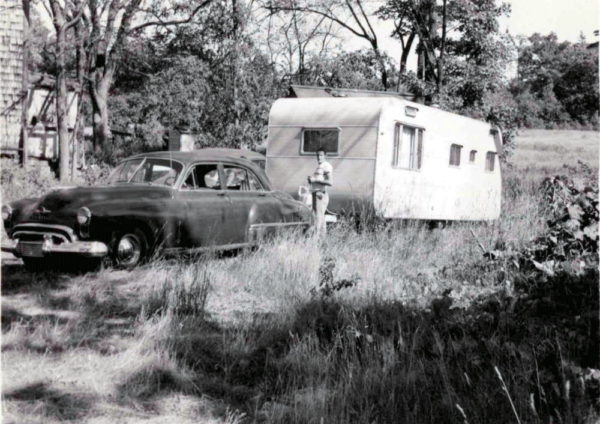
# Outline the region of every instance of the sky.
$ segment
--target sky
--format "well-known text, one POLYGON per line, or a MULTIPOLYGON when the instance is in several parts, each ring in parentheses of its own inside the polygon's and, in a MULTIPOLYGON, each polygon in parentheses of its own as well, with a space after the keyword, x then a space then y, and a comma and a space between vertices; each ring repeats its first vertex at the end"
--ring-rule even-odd
POLYGON ((508 29, 511 34, 515 35, 519 34, 530 35, 536 32, 543 34, 555 32, 560 40, 575 42, 579 40, 579 36, 582 31, 588 42, 597 41, 592 32, 600 27, 599 21, 600 5, 600 0, 514 0, 508 1, 512 9, 511 16, 501 20, 502 29, 508 29))
MULTIPOLYGON (((598 41, 598 37, 594 36, 593 31, 600 28, 600 0, 503 0, 511 5, 511 13, 509 17, 505 17, 500 20, 501 32, 509 31, 512 36, 523 35, 528 36, 536 32, 546 35, 552 32, 556 33, 559 41, 568 41, 575 42, 579 40, 580 33, 584 34, 588 42, 598 41)), ((391 22, 377 21, 376 30, 382 49, 397 60, 401 51, 400 44, 389 36, 393 27, 391 22)), ((350 49, 363 48, 369 48, 368 43, 353 36, 348 36, 345 46, 350 49)), ((409 59, 408 67, 412 70, 416 69, 416 58, 414 54, 409 59)))

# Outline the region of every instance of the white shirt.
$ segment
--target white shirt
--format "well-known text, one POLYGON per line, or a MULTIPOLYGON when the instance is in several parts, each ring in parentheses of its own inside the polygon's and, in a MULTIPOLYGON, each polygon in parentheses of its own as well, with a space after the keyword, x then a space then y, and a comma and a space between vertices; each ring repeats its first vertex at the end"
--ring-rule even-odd
POLYGON ((323 181, 332 181, 332 172, 333 170, 331 164, 325 161, 324 161, 318 165, 313 175, 313 179, 311 185, 311 192, 327 192, 327 185, 320 183, 323 181))

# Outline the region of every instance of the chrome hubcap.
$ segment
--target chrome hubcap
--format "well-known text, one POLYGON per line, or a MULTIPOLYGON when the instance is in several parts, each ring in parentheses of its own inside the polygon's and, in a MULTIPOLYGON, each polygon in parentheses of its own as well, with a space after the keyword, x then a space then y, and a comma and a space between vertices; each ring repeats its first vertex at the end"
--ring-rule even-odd
POLYGON ((135 264, 140 259, 141 255, 141 246, 139 241, 136 236, 130 235, 126 235, 121 238, 118 244, 117 249, 117 258, 119 263, 123 265, 135 264))

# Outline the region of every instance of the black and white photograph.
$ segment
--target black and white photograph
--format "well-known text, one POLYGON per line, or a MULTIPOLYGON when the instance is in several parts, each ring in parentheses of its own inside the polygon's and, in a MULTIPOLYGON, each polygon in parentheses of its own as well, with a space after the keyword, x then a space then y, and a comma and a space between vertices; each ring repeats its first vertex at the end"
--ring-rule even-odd
POLYGON ((0 0, 0 201, 2 213, 0 291, 0 422, 7 424, 397 424, 592 424, 600 422, 599 194, 600 114, 599 67, 600 1, 589 0, 0 0))

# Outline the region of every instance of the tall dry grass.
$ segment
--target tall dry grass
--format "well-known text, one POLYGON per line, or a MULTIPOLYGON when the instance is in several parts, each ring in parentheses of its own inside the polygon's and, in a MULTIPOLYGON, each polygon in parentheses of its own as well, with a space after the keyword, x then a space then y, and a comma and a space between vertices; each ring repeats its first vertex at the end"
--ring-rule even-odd
MULTIPOLYGON (((201 319, 185 314, 161 313, 143 321, 138 338, 148 351, 167 352, 190 381, 177 383, 180 390, 217 397, 247 414, 246 422, 413 422, 545 422, 551 419, 574 423, 598 413, 588 396, 590 383, 579 379, 576 368, 585 362, 585 345, 555 328, 572 307, 556 308, 551 314, 526 312, 531 305, 519 302, 501 270, 487 268, 481 250, 520 249, 544 231, 546 218, 535 182, 510 170, 505 176, 505 202, 501 220, 487 224, 461 223, 433 229, 421 223, 383 224, 375 231, 357 231, 353 223, 344 223, 331 230, 324 245, 297 234, 284 235, 252 253, 226 259, 204 261, 201 266, 211 288, 206 306, 207 314, 201 319), (334 290, 323 291, 323 265, 330 262, 328 283, 334 290), (557 363, 556 354, 565 355, 557 363)), ((588 288, 597 275, 588 275, 574 282, 588 288)), ((598 308, 591 301, 586 312, 577 307, 583 315, 598 308)))
MULTIPOLYGON (((178 260, 159 260, 131 272, 106 270, 62 279, 60 275, 36 275, 40 283, 26 283, 40 314, 8 317, 3 303, 3 367, 7 370, 7 360, 15 362, 13 380, 30 367, 25 389, 9 381, 3 406, 16 421, 92 421, 102 415, 107 420, 241 423, 486 422, 583 422, 597 418, 600 405, 589 398, 600 385, 590 370, 599 366, 589 356, 589 341, 597 337, 587 323, 597 310, 597 274, 549 279, 545 294, 529 302, 518 296, 502 263, 491 265, 483 257, 484 250, 520 250, 546 230, 547 213, 540 198, 539 184, 544 176, 564 172, 558 157, 565 154, 551 146, 544 152, 558 156, 538 167, 533 156, 515 157, 515 166, 504 170, 502 217, 493 223, 456 223, 436 229, 421 223, 378 223, 376 231, 345 222, 331 229, 324 244, 299 234, 284 234, 252 252, 221 258, 209 256, 178 260), (67 374, 86 397, 80 398, 64 387, 55 393, 57 382, 67 374), (23 391, 43 393, 34 401, 24 400, 23 391), (578 289, 576 303, 569 291, 578 289), (35 385, 44 380, 44 390, 35 385)), ((554 147, 554 141, 537 140, 554 147)))

